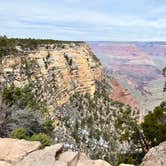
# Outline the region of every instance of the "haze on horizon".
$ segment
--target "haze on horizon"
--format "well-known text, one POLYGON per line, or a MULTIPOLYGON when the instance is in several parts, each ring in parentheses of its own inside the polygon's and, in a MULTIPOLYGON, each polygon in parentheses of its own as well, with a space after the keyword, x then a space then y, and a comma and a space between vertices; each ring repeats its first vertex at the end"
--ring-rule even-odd
POLYGON ((34 38, 48 38, 62 40, 73 40, 96 41, 166 41, 166 0, 141 0, 137 1, 129 0, 121 1, 123 0, 92 0, 94 1, 86 0, 83 1, 79 0, 50 0, 44 1, 38 0, 32 1, 34 0, 0 0, 0 20, 1 24, 0 29, 0 35, 6 35, 9 37, 18 37, 25 38, 29 37, 34 38))

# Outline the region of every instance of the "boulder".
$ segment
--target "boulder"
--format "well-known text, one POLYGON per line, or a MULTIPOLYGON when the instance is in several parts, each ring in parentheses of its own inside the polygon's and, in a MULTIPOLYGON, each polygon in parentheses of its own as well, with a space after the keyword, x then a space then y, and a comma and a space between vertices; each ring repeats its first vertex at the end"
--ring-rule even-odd
POLYGON ((85 153, 80 153, 79 160, 77 164, 77 166, 86 166, 84 165, 89 166, 93 166, 94 162, 95 161, 90 160, 86 155, 85 153))
POLYGON ((0 166, 13 166, 9 163, 4 161, 0 161, 0 166))
POLYGON ((79 160, 77 166, 95 166, 95 161, 91 160, 79 160))
POLYGON ((77 166, 112 166, 110 164, 103 160, 92 160, 87 157, 84 153, 81 153, 80 156, 77 166))
POLYGON ((95 165, 93 166, 111 166, 109 163, 103 160, 95 160, 95 165))
POLYGON ((122 163, 118 166, 135 166, 131 164, 126 164, 122 163))
POLYGON ((166 164, 166 141, 162 143, 157 146, 154 147, 150 149, 146 155, 145 156, 143 160, 143 161, 140 166, 165 166, 166 164))
POLYGON ((63 144, 57 144, 47 147, 43 148, 45 149, 40 149, 41 145, 41 143, 36 141, 30 141, 22 140, 7 138, 0 138, 0 166, 111 166, 110 164, 105 161, 101 160, 92 160, 83 153, 69 151, 63 152, 63 144))
MULTIPOLYGON (((21 162, 17 163, 17 165, 15 166, 55 166, 56 158, 57 155, 62 151, 63 145, 61 144, 55 144, 57 145, 53 145, 49 147, 44 148, 44 149, 33 152, 26 156, 21 162)), ((57 165, 61 163, 56 163, 57 166, 59 166, 57 165)), ((65 164, 63 161, 63 165, 65 166, 65 164)))
POLYGON ((15 163, 19 161, 25 157, 28 154, 40 148, 41 144, 40 142, 36 141, 30 142, 30 141, 14 139, 10 138, 0 138, 0 160, 5 161, 11 163, 15 163))
POLYGON ((79 158, 79 160, 90 160, 90 158, 84 153, 80 153, 79 158))
POLYGON ((67 166, 69 165, 65 162, 61 161, 55 161, 55 165, 53 166, 67 166))
POLYGON ((67 163, 68 165, 69 166, 77 166, 78 161, 79 157, 79 153, 77 152, 67 151, 63 153, 59 156, 59 161, 63 161, 67 163))
POLYGON ((103 160, 81 160, 83 161, 78 161, 78 162, 77 166, 112 166, 110 164, 103 160))

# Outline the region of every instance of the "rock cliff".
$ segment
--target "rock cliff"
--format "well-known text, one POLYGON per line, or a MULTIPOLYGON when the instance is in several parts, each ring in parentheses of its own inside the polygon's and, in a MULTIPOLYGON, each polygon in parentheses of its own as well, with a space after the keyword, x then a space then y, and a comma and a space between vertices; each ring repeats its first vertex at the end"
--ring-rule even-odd
POLYGON ((17 55, 10 55, 0 58, 1 63, 0 84, 0 90, 4 87, 9 86, 14 84, 17 88, 30 83, 34 85, 34 91, 38 100, 46 103, 50 112, 57 106, 61 105, 67 101, 75 92, 79 92, 84 94, 88 93, 92 95, 95 91, 95 79, 100 80, 102 79, 102 68, 100 63, 93 54, 91 50, 87 44, 83 43, 69 43, 40 45, 37 49, 33 50, 23 50, 18 47, 17 49, 19 50, 17 55))

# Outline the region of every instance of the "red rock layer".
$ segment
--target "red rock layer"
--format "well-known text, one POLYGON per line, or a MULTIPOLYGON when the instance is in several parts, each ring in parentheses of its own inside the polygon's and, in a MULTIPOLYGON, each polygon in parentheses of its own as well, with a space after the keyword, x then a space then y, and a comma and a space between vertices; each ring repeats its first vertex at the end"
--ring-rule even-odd
POLYGON ((132 95, 128 90, 123 88, 118 82, 116 79, 112 78, 110 79, 110 83, 112 87, 112 91, 110 95, 110 98, 114 101, 118 101, 125 104, 125 105, 129 105, 132 109, 137 108, 139 109, 139 105, 136 101, 132 95))

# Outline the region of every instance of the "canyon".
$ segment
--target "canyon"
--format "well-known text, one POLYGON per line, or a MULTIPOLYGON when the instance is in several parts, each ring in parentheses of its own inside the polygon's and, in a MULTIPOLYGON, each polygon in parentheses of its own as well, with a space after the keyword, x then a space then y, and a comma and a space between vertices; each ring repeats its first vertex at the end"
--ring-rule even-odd
MULTIPOLYGON (((110 100, 111 94, 117 99, 115 87, 120 86, 115 80, 107 76, 103 71, 103 67, 100 61, 94 54, 88 44, 84 42, 72 42, 25 39, 5 39, 4 37, 2 44, 0 61, 1 65, 0 84, 0 109, 1 113, 0 122, 0 133, 1 137, 8 137, 32 140, 44 139, 47 146, 51 144, 51 139, 54 144, 64 141, 64 148, 69 148, 75 151, 80 151, 86 153, 90 158, 95 159, 99 158, 115 164, 119 164, 118 156, 122 151, 125 153, 133 146, 125 141, 131 138, 132 127, 128 125, 128 121, 134 122, 130 116, 131 110, 127 105, 119 102, 114 102, 110 100), (12 48, 12 42, 16 43, 12 48), (124 121, 121 123, 121 118, 124 121)), ((120 93, 125 95, 129 93, 128 91, 121 89, 120 93)))
POLYGON ((42 45, 34 50, 22 50, 18 45, 16 50, 19 50, 19 56, 9 55, 2 58, 1 63, 0 88, 14 84, 16 87, 20 87, 28 83, 33 83, 35 93, 39 101, 46 102, 50 115, 56 107, 62 105, 67 102, 72 95, 77 92, 80 92, 84 94, 89 93, 93 95, 95 91, 95 80, 101 81, 105 72, 110 75, 109 83, 112 88, 110 93, 110 97, 112 100, 120 102, 130 106, 134 110, 138 110, 141 118, 149 111, 152 111, 154 107, 160 104, 166 96, 162 91, 164 80, 161 70, 166 65, 165 58, 165 50, 166 48, 165 43, 149 43, 133 42, 129 43, 125 42, 87 42, 88 44, 81 42, 76 43, 72 42, 70 43, 52 44, 42 45))
POLYGON ((159 105, 166 97, 166 95, 163 91, 163 85, 165 80, 162 75, 162 70, 166 64, 166 42, 103 42, 98 42, 88 42, 96 56, 100 59, 105 69, 116 81, 116 85, 117 90, 114 90, 117 92, 116 97, 114 96, 110 97, 114 100, 118 100, 124 103, 129 104, 132 108, 135 107, 141 110, 141 115, 142 117, 148 112, 153 110, 155 106, 159 105), (125 93, 123 92, 128 91, 125 93))
MULTIPOLYGON (((37 163, 46 162, 38 159, 35 155, 47 156, 46 152, 50 149, 57 147, 59 143, 63 142, 64 151, 68 149, 74 151, 70 153, 65 152, 73 156, 71 162, 77 158, 79 165, 91 164, 98 165, 102 164, 118 166, 121 162, 140 164, 145 153, 146 143, 142 142, 142 132, 138 130, 139 125, 138 120, 143 120, 146 111, 143 106, 144 98, 150 102, 153 102, 152 107, 163 100, 162 92, 162 83, 163 79, 161 69, 166 63, 155 60, 157 55, 152 55, 154 59, 150 58, 142 49, 147 49, 144 45, 127 43, 111 43, 106 42, 102 43, 94 42, 89 44, 84 42, 24 39, 9 39, 5 38, 1 38, 0 59, 0 136, 8 141, 12 138, 22 140, 10 140, 20 144, 25 141, 40 141, 41 149, 48 145, 45 149, 39 150, 39 142, 37 144, 36 152, 31 152, 31 154, 20 154, 25 156, 25 160, 21 158, 21 165, 27 164, 31 165, 32 160, 35 159, 37 163), (79 150, 87 155, 86 160, 82 160, 78 154, 79 150), (157 95, 161 98, 156 99, 157 95), (161 85, 157 86, 160 82, 161 85)), ((56 160, 54 150, 51 154, 51 163, 62 164, 58 157, 56 160)), ((5 164, 10 164, 8 156, 3 154, 0 163, 5 164), (7 158, 4 163, 4 157, 7 158)), ((66 159, 63 164, 71 165, 66 159)), ((25 142, 29 145, 36 142, 25 142)), ((2 146, 6 146, 1 138, 2 146)), ((165 107, 163 102, 161 108, 165 107)), ((163 53, 161 57, 166 56, 163 53)), ((20 149, 17 151, 22 153, 20 149)), ((18 157, 11 154, 11 156, 18 157)))

